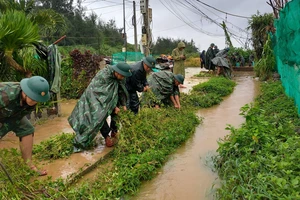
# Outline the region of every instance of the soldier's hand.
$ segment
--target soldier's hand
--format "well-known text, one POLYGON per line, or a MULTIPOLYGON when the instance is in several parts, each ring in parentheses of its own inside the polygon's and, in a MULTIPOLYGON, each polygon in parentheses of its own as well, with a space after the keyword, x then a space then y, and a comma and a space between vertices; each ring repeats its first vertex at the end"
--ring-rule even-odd
POLYGON ((120 111, 121 110, 117 107, 115 107, 114 112, 116 114, 118 114, 120 111))
POLYGON ((127 107, 125 106, 123 106, 123 110, 126 111, 127 111, 127 107))
POLYGON ((144 87, 144 92, 147 92, 149 90, 149 86, 148 85, 144 87))

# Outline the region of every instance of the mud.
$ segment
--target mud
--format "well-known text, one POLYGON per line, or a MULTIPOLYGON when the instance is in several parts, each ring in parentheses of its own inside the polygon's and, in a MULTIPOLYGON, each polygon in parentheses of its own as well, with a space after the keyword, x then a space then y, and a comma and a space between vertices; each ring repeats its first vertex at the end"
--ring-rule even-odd
MULTIPOLYGON (((73 131, 69 124, 67 120, 68 117, 71 113, 73 109, 76 104, 77 100, 66 100, 61 102, 61 117, 57 117, 53 119, 48 120, 35 125, 35 129, 34 142, 36 144, 40 143, 40 142, 49 138, 52 136, 62 132, 67 133, 72 133, 73 131)), ((19 138, 15 136, 15 134, 11 132, 1 139, 0 146, 0 148, 18 148, 19 144, 19 138)))

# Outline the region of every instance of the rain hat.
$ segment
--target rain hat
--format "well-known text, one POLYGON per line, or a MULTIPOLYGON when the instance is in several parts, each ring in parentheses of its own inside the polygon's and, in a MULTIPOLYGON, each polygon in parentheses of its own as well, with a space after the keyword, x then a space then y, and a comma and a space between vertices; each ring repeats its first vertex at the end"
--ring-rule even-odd
POLYGON ((156 61, 153 57, 149 56, 144 58, 143 57, 143 62, 149 67, 151 68, 155 68, 156 61))
POLYGON ((179 83, 183 84, 184 80, 184 79, 183 75, 179 74, 175 74, 177 75, 174 75, 174 77, 179 83))
POLYGON ((49 90, 49 85, 48 81, 44 78, 40 76, 32 76, 34 77, 22 79, 20 83, 22 91, 31 99, 37 102, 45 102, 49 100, 50 99, 49 90))
POLYGON ((127 63, 119 63, 117 64, 112 66, 113 70, 122 75, 125 77, 128 77, 132 75, 130 67, 127 63))
POLYGON ((185 48, 185 43, 181 41, 181 42, 178 43, 178 48, 185 48))

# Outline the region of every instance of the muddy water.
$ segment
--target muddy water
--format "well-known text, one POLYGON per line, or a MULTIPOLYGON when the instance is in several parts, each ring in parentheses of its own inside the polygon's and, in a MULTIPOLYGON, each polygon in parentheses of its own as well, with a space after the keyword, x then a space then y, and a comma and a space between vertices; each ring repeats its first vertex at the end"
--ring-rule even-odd
POLYGON ((243 74, 239 74, 235 79, 238 84, 233 92, 230 96, 225 98, 221 104, 208 109, 201 109, 198 113, 199 116, 204 117, 203 123, 197 127, 194 136, 181 147, 172 157, 161 170, 156 178, 151 181, 144 184, 141 188, 139 194, 132 198, 138 200, 179 200, 186 199, 193 200, 214 199, 214 191, 213 184, 216 188, 218 184, 218 176, 210 169, 211 164, 210 157, 216 154, 216 150, 218 146, 216 141, 230 133, 224 129, 228 123, 236 127, 245 121, 239 114, 239 109, 246 104, 253 101, 259 90, 259 83, 252 78, 251 74, 243 74))
MULTIPOLYGON (((46 121, 39 124, 35 125, 35 130, 34 143, 37 144, 44 140, 45 140, 52 136, 62 132, 68 133, 72 133, 73 131, 69 124, 67 120, 68 117, 71 113, 73 109, 76 104, 77 100, 67 100, 61 102, 61 117, 57 117, 53 119, 50 119, 46 121)), ((17 137, 12 133, 8 133, 0 142, 0 148, 17 148, 19 145, 19 138, 17 137)))

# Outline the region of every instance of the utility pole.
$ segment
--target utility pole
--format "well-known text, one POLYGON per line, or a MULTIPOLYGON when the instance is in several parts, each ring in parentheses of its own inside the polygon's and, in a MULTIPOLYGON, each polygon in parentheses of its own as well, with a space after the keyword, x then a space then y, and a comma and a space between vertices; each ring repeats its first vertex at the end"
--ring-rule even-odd
POLYGON ((135 52, 139 51, 138 50, 137 41, 137 31, 136 16, 136 4, 134 0, 133 2, 133 12, 134 14, 133 19, 134 33, 134 40, 135 52))
POLYGON ((124 62, 126 62, 127 56, 127 41, 126 28, 125 13, 125 0, 123 0, 123 28, 124 28, 123 32, 124 42, 124 46, 122 50, 122 52, 126 53, 125 54, 124 58, 124 62))
MULTIPOLYGON (((150 53, 151 34, 149 23, 150 23, 149 16, 149 0, 140 0, 141 12, 143 14, 143 18, 142 35, 142 41, 144 53, 145 56, 148 56, 150 53)), ((152 15, 152 12, 151 13, 152 15)))

